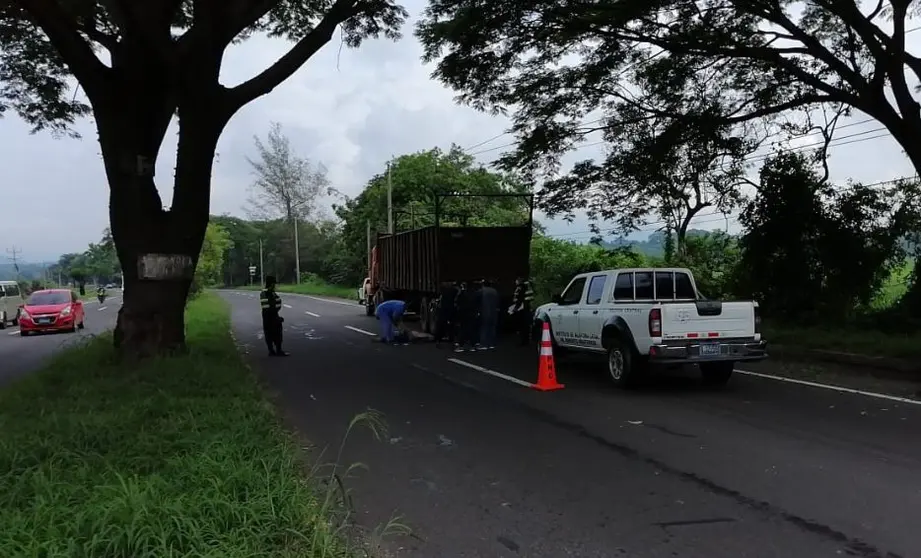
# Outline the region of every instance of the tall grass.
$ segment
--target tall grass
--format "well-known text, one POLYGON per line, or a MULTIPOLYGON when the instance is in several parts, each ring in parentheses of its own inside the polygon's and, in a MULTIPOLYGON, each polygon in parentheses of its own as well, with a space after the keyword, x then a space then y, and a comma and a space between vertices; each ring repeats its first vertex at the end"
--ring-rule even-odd
MULTIPOLYGON (((207 293, 189 303, 187 322, 190 354, 126 368, 113 360, 110 336, 101 336, 57 358, 44 369, 0 392, 0 557, 121 557, 142 558, 197 557, 232 558, 352 557, 360 550, 345 534, 352 526, 347 480, 358 465, 340 468, 341 447, 331 468, 312 467, 306 475, 296 444, 280 427, 271 405, 264 399, 255 377, 241 360, 229 331, 229 314, 223 302, 207 293)), ((378 436, 385 425, 377 413, 370 411, 353 419, 350 429, 366 424, 378 436)), ((396 519, 372 532, 371 539, 407 529, 396 519)))

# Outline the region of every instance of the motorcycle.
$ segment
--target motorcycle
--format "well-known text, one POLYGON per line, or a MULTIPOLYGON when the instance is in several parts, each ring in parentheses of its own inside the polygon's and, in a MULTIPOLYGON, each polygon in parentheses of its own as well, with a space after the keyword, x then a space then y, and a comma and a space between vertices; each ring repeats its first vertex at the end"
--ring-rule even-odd
POLYGON ((100 304, 104 303, 106 296, 106 294, 101 293, 97 295, 98 300, 100 304))

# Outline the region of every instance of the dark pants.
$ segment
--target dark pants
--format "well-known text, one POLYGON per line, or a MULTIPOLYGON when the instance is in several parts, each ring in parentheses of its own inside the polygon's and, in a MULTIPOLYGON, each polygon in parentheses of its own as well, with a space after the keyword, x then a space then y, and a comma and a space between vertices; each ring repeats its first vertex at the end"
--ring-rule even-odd
POLYGON ((445 340, 452 342, 455 338, 455 325, 456 319, 453 313, 440 311, 437 318, 435 332, 434 334, 436 343, 445 340))
POLYGON ((478 322, 476 314, 464 314, 459 317, 457 328, 458 335, 456 339, 457 344, 471 346, 477 342, 478 332, 478 322))
POLYGON ((525 305, 525 307, 514 314, 513 318, 518 339, 520 344, 525 345, 530 343, 532 313, 529 305, 525 305))
POLYGON ((494 347, 496 343, 497 327, 498 323, 498 309, 485 309, 480 317, 479 342, 483 347, 494 347))
POLYGON ((263 325, 264 339, 270 353, 277 352, 282 352, 283 331, 282 322, 278 316, 263 316, 263 325))

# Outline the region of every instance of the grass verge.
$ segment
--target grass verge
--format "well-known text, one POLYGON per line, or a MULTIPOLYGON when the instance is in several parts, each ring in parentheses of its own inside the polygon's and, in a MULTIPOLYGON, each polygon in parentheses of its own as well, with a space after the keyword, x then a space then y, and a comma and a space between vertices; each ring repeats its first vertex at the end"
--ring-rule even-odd
POLYGON ((903 334, 877 331, 870 329, 837 329, 782 327, 765 323, 763 337, 771 344, 809 349, 841 351, 872 356, 881 356, 908 359, 916 359, 921 356, 921 333, 916 332, 903 334))
POLYGON ((187 312, 188 355, 151 361, 129 368, 114 363, 109 335, 95 338, 85 346, 63 353, 42 370, 0 391, 0 526, 0 556, 9 557, 247 557, 339 557, 354 556, 343 534, 347 517, 329 488, 322 490, 305 478, 296 446, 280 427, 254 376, 243 363, 229 331, 229 313, 223 301, 207 293, 190 303, 187 312))
MULTIPOLYGON (((285 292, 308 295, 332 297, 350 300, 356 300, 357 294, 357 286, 353 288, 338 285, 334 285, 320 281, 312 281, 299 284, 278 284, 276 289, 280 292, 285 292)), ((241 288, 248 290, 261 290, 260 286, 246 286, 241 288)))

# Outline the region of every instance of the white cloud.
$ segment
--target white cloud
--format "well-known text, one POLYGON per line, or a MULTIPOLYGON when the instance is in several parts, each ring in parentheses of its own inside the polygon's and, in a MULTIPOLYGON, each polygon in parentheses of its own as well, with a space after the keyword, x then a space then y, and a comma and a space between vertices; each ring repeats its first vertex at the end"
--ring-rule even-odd
MULTIPOLYGON (((453 93, 428 77, 432 69, 420 63, 421 49, 412 35, 411 21, 401 42, 370 41, 357 50, 341 49, 335 39, 300 71, 266 97, 253 102, 232 119, 220 141, 212 189, 212 213, 242 214, 251 177, 246 155, 253 155, 253 135, 265 136, 272 121, 280 121, 300 154, 327 166, 333 185, 349 195, 355 195, 370 176, 381 171, 389 157, 438 146, 446 149, 452 142, 467 147, 502 133, 508 122, 455 104, 453 93)), ((84 250, 88 242, 96 241, 108 221, 108 193, 92 120, 79 123, 84 140, 56 140, 46 135, 29 135, 27 126, 11 115, 2 122, 0 138, 5 148, 0 157, 4 173, 0 219, 0 249, 15 245, 27 260, 51 259, 63 252, 84 250)), ((881 138, 832 148, 832 179, 842 181, 849 178, 870 182, 911 174, 912 168, 893 139, 881 138)), ((222 81, 231 86, 253 76, 278 58, 290 46, 283 41, 256 38, 228 50, 224 63, 222 81)), ((175 126, 167 135, 157 169, 161 194, 169 204, 176 141, 175 126)), ((571 225, 558 221, 545 221, 551 232, 575 239, 587 239, 588 223, 582 218, 571 225)), ((601 146, 591 146, 571 153, 565 159, 568 164, 601 155, 601 146)), ((722 217, 708 216, 694 224, 704 228, 724 228, 722 217)), ((508 143, 512 138, 505 136, 471 150, 475 153, 508 143)), ((415 17, 425 4, 423 0, 413 0, 406 6, 415 17)), ((496 158, 503 150, 494 150, 478 156, 484 163, 496 158)), ((921 46, 921 37, 911 36, 914 46, 921 46)))

